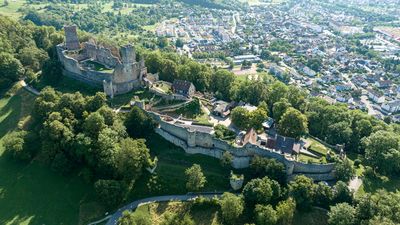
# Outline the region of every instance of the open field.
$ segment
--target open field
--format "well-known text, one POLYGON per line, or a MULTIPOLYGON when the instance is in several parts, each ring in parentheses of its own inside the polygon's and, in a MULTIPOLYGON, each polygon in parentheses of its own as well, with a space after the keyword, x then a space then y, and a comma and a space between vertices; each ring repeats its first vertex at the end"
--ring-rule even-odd
MULTIPOLYGON (((14 19, 18 19, 22 14, 19 10, 21 7, 28 6, 28 2, 27 4, 25 0, 8 0, 8 4, 6 7, 4 4, 4 0, 0 0, 0 15, 8 16, 14 18, 14 19)), ((29 4, 29 6, 35 8, 35 9, 39 9, 47 5, 48 4, 29 4)))

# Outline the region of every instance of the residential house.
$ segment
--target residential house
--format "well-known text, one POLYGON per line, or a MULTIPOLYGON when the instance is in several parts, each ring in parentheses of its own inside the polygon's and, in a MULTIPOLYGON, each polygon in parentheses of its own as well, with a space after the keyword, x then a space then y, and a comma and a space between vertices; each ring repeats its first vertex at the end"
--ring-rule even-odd
POLYGON ((193 84, 191 82, 183 80, 174 80, 173 84, 172 85, 172 89, 174 93, 182 95, 189 97, 193 96, 195 92, 195 88, 193 84))
POLYGON ((394 113, 400 111, 400 100, 392 100, 394 101, 390 101, 382 104, 382 109, 389 113, 394 113))
POLYGON ((380 104, 385 102, 385 97, 382 93, 372 89, 368 89, 368 97, 373 101, 380 104))
POLYGON ((212 112, 214 115, 219 116, 223 118, 228 117, 231 111, 232 106, 233 105, 229 103, 221 100, 214 102, 214 108, 212 112))
POLYGON ((300 152, 301 147, 300 143, 295 140, 294 138, 286 137, 279 135, 275 135, 277 136, 269 136, 267 140, 263 140, 261 141, 261 145, 273 150, 278 151, 285 154, 292 155, 298 155, 300 152))

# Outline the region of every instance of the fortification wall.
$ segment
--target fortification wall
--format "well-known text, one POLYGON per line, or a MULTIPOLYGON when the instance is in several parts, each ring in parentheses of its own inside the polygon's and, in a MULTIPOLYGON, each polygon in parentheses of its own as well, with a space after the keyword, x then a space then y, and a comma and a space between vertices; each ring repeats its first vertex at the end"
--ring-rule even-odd
POLYGON ((141 87, 141 84, 139 80, 131 80, 133 81, 122 83, 114 83, 113 81, 114 91, 115 89, 115 94, 123 94, 128 92, 134 89, 137 89, 141 87))
POLYGON ((88 70, 84 70, 80 65, 78 61, 68 56, 63 52, 64 50, 62 46, 57 46, 57 53, 60 61, 64 68, 63 73, 64 75, 83 82, 93 86, 100 87, 104 86, 103 85, 103 80, 109 81, 111 78, 112 74, 102 72, 98 71, 88 70))
POLYGON ((156 128, 156 132, 172 143, 182 148, 189 154, 201 154, 220 159, 225 151, 227 151, 231 153, 233 157, 232 166, 237 169, 246 168, 250 166, 251 159, 256 155, 263 157, 275 159, 286 166, 286 171, 289 176, 303 174, 317 181, 326 180, 333 180, 334 178, 333 172, 334 164, 310 164, 298 162, 286 157, 284 154, 256 145, 251 144, 249 143, 242 147, 235 147, 224 141, 216 138, 212 134, 206 133, 189 131, 188 129, 163 121, 157 113, 149 112, 155 120, 159 122, 159 127, 156 128))
POLYGON ((107 66, 113 68, 118 64, 120 64, 120 60, 112 54, 110 49, 99 46, 93 43, 85 42, 84 45, 84 52, 88 57, 93 59, 98 62, 107 66))
POLYGON ((322 173, 330 173, 334 168, 334 164, 316 164, 304 163, 295 161, 294 164, 293 174, 294 173, 315 173, 313 174, 322 173))

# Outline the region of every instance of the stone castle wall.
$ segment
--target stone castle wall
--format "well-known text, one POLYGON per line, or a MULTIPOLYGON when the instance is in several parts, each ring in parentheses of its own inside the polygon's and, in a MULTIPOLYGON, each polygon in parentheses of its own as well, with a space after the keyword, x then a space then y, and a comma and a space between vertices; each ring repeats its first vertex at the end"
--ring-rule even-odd
POLYGON ((108 67, 113 68, 118 64, 120 63, 120 60, 112 54, 110 49, 102 47, 103 46, 97 46, 96 44, 88 42, 86 42, 85 41, 83 50, 87 57, 92 59, 97 62, 98 62, 108 67))
POLYGON ((297 174, 303 174, 317 181, 326 180, 333 180, 334 178, 333 174, 334 164, 310 164, 298 162, 278 152, 262 147, 255 145, 249 143, 242 147, 235 147, 224 141, 216 138, 212 134, 193 131, 191 131, 183 127, 163 121, 157 113, 149 112, 152 117, 158 122, 159 126, 156 130, 157 133, 170 142, 182 148, 189 154, 201 154, 220 159, 225 151, 227 151, 231 153, 233 157, 232 166, 237 169, 249 167, 252 158, 256 155, 268 158, 273 158, 282 163, 286 166, 286 171, 290 178, 297 174))
POLYGON ((62 46, 57 46, 57 53, 60 61, 64 68, 63 69, 63 73, 64 75, 81 81, 93 86, 102 87, 103 85, 103 80, 110 81, 111 79, 111 74, 98 71, 88 70, 83 69, 80 65, 78 61, 75 59, 70 57, 63 53, 64 49, 62 46))

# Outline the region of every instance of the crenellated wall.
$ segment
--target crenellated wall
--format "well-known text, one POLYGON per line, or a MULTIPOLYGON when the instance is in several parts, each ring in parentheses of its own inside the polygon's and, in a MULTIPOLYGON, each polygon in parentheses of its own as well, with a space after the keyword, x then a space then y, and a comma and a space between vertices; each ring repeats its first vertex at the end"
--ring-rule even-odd
POLYGON ((326 180, 333 180, 334 178, 333 174, 334 164, 311 164, 298 162, 291 158, 280 153, 264 147, 248 143, 244 146, 240 147, 233 146, 222 140, 215 138, 212 134, 191 130, 162 120, 159 115, 153 112, 148 112, 159 124, 155 131, 164 138, 174 144, 182 148, 189 154, 201 154, 206 155, 220 159, 225 151, 227 151, 231 153, 233 157, 232 166, 239 169, 249 167, 252 158, 256 155, 268 158, 273 158, 282 163, 286 166, 286 171, 289 177, 299 174, 303 174, 317 181, 326 180))

